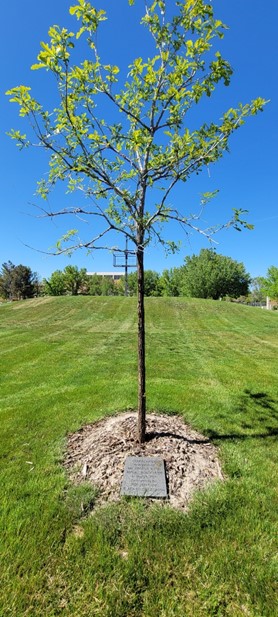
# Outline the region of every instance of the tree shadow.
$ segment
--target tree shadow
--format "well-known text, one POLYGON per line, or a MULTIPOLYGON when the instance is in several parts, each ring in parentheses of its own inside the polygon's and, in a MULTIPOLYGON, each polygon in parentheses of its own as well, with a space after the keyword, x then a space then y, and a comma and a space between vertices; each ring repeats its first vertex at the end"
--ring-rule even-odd
POLYGON ((246 389, 240 397, 234 411, 238 421, 238 430, 227 434, 223 434, 213 429, 208 429, 206 432, 210 439, 223 440, 240 440, 264 438, 273 437, 278 435, 278 401, 271 397, 265 392, 256 392, 246 389))
POLYGON ((165 431, 161 430, 163 431, 150 431, 146 433, 145 439, 146 441, 150 441, 153 439, 165 437, 173 438, 178 440, 192 444, 206 444, 210 443, 210 439, 209 438, 197 439, 198 438, 193 439, 177 433, 169 431, 165 431))
MULTIPOLYGON (((233 411, 233 416, 237 424, 236 430, 228 433, 223 433, 214 429, 205 429, 206 437, 194 438, 187 437, 174 431, 160 430, 148 430, 145 437, 147 441, 165 437, 171 438, 195 445, 204 445, 209 443, 213 440, 243 440, 263 438, 269 438, 278 435, 278 399, 273 398, 266 392, 259 391, 254 393, 250 389, 245 389, 238 400, 233 411)), ((227 419, 224 415, 223 418, 227 419)))

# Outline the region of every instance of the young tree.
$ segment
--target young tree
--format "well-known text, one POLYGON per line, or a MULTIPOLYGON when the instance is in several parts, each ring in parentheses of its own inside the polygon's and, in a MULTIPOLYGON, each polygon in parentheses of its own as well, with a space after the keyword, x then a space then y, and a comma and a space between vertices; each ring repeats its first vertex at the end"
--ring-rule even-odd
MULTIPOLYGON (((168 221, 176 221, 184 227, 196 230, 208 237, 217 230, 203 230, 193 215, 180 211, 171 205, 170 196, 178 182, 185 182, 204 167, 217 161, 227 149, 230 135, 243 124, 246 118, 262 109, 265 101, 260 98, 225 112, 219 123, 202 123, 192 131, 185 122, 187 112, 204 97, 210 97, 218 83, 229 85, 232 69, 217 49, 212 55, 213 42, 224 35, 225 25, 219 20, 214 18, 213 7, 204 0, 183 0, 175 3, 163 0, 142 3, 143 16, 141 22, 148 32, 153 50, 147 57, 137 57, 128 68, 127 76, 123 81, 118 66, 102 62, 97 46, 96 34, 100 23, 106 19, 104 10, 96 10, 87 0, 78 0, 77 5, 70 7, 70 14, 81 23, 76 34, 58 26, 51 27, 49 31, 50 42, 43 44, 33 69, 45 69, 55 77, 60 99, 53 110, 47 110, 31 95, 29 87, 19 86, 9 90, 10 100, 19 104, 20 115, 29 119, 39 144, 50 154, 48 179, 40 182, 38 191, 43 199, 59 181, 64 181, 70 191, 79 190, 87 197, 77 205, 54 212, 45 211, 46 216, 70 215, 89 216, 103 224, 91 237, 81 240, 73 237, 76 230, 70 230, 63 238, 68 244, 59 243, 57 252, 62 253, 82 247, 87 249, 112 248, 103 241, 109 231, 119 232, 133 244, 137 262, 138 292, 138 437, 140 442, 144 441, 146 404, 144 284, 144 254, 146 246, 154 238, 170 250, 175 250, 176 244, 163 238, 162 227, 168 221), (74 57, 76 41, 81 37, 87 37, 88 55, 84 62, 75 65, 74 57)), ((30 146, 33 142, 24 134, 16 130, 10 133, 20 147, 30 146)), ((241 211, 237 210, 227 224, 238 228, 244 223, 241 219, 241 211)), ((212 194, 206 193, 202 201, 202 206, 209 200, 212 194)))
POLYGON ((194 255, 185 259, 185 264, 182 269, 183 284, 182 285, 185 294, 193 297, 219 299, 220 297, 227 296, 234 298, 247 295, 251 280, 250 276, 246 271, 243 263, 238 262, 229 257, 218 254, 213 249, 202 249, 199 255, 194 255))

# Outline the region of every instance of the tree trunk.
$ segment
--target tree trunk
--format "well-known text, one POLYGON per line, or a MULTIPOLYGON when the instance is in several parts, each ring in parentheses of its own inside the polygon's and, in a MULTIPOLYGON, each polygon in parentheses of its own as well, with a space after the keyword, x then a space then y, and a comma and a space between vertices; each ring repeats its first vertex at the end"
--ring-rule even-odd
POLYGON ((138 348, 138 439, 139 443, 143 443, 145 440, 146 424, 146 381, 145 358, 145 324, 144 301, 144 252, 139 243, 137 254, 137 267, 138 289, 138 348))

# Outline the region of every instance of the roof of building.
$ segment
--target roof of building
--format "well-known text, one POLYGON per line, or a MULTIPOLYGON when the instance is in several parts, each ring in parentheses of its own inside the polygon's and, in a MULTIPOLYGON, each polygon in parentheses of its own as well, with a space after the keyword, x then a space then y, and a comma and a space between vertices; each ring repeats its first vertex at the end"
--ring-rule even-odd
POLYGON ((87 272, 87 275, 91 276, 95 275, 102 276, 107 276, 111 277, 120 276, 124 276, 124 272, 122 271, 114 271, 110 272, 87 272))

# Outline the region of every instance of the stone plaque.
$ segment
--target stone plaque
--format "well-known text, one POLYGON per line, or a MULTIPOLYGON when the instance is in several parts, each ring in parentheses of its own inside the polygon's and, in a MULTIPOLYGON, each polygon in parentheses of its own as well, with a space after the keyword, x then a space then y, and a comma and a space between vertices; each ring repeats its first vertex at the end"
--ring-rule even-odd
POLYGON ((128 456, 125 462, 124 474, 121 489, 121 495, 145 497, 167 498, 167 490, 166 481, 164 460, 159 458, 128 456))

